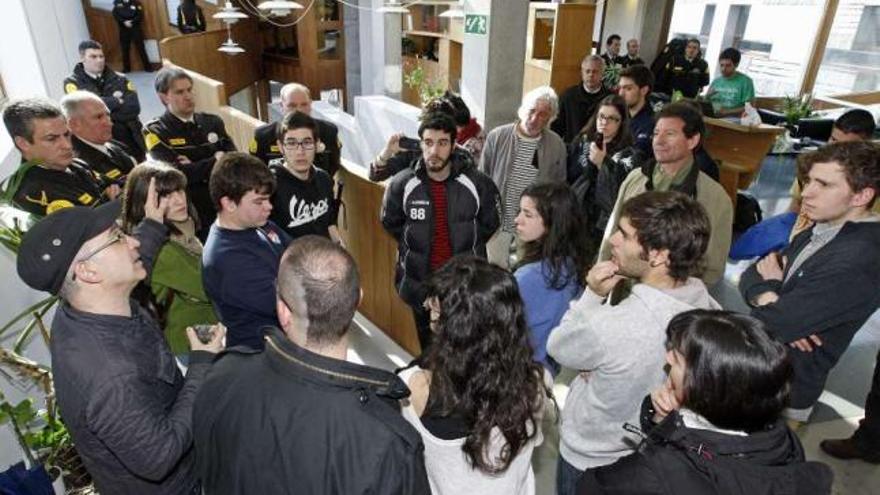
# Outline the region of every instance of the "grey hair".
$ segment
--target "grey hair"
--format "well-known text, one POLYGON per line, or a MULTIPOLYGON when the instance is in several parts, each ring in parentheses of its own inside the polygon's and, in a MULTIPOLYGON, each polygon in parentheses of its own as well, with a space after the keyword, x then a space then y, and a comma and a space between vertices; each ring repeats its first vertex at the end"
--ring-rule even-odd
POLYGON ((589 62, 595 62, 601 65, 604 71, 605 65, 605 60, 601 56, 596 54, 591 54, 593 55, 588 55, 583 58, 581 62, 581 67, 589 62))
POLYGON ((283 86, 280 91, 280 97, 282 101, 285 101, 290 94, 297 92, 303 93, 311 99, 310 91, 308 87, 302 84, 298 83, 288 83, 283 86))
POLYGON ((77 90, 66 95, 61 99, 60 104, 63 112, 66 118, 69 119, 76 115, 79 110, 82 103, 88 101, 93 101, 100 104, 109 112, 109 110, 103 100, 95 94, 88 91, 81 90, 77 90))
POLYGON ((539 101, 545 101, 551 106, 551 117, 548 121, 547 127, 558 116, 559 107, 558 96, 551 86, 541 86, 530 91, 524 96, 521 104, 517 112, 518 119, 523 122, 527 120, 530 112, 535 109, 539 101))

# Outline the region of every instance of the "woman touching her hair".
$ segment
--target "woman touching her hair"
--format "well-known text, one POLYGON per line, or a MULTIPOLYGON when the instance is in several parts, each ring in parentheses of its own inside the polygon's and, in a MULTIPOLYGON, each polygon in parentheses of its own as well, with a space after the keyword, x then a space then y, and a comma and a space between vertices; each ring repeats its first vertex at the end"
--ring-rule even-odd
POLYGON ((218 320, 202 285, 201 268, 202 244, 196 236, 197 222, 195 211, 186 194, 186 176, 171 165, 159 162, 145 162, 135 167, 128 176, 124 192, 122 219, 124 231, 129 232, 143 219, 148 190, 151 180, 155 178, 155 185, 159 198, 167 197, 169 205, 164 222, 170 233, 169 239, 162 247, 156 259, 149 281, 150 290, 156 304, 160 324, 164 329, 166 340, 175 355, 187 354, 189 350, 186 328, 196 324, 215 324, 218 320))

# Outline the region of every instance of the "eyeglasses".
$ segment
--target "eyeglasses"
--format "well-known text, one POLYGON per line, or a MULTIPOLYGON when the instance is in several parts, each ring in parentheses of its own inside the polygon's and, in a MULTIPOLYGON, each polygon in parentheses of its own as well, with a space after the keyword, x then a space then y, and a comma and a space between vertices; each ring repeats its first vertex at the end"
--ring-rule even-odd
POLYGON ((85 262, 89 260, 96 255, 102 251, 108 248, 114 244, 121 241, 128 236, 120 229, 118 228, 111 232, 110 237, 106 242, 90 252, 89 254, 77 260, 77 262, 85 262))
POLYGON ((621 122, 621 118, 617 116, 611 115, 607 115, 599 113, 597 119, 599 121, 610 122, 615 123, 619 123, 621 122))
POLYGON ((304 150, 311 150, 315 148, 315 141, 311 139, 305 139, 301 141, 291 139, 283 141, 282 145, 285 149, 290 150, 294 150, 298 147, 304 150))
MULTIPOLYGON (((75 260, 75 263, 81 263, 89 261, 92 258, 99 253, 117 243, 124 240, 128 235, 121 229, 117 228, 110 233, 110 238, 104 243, 86 255, 79 259, 75 260)), ((76 274, 72 273, 72 280, 76 281, 76 274)))

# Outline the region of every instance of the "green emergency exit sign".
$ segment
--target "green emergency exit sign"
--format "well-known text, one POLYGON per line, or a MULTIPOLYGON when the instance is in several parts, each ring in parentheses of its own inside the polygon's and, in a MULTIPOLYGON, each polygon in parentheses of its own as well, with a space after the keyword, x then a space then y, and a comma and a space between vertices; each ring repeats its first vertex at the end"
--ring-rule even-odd
POLYGON ((488 19, 486 15, 481 15, 467 14, 465 20, 465 33, 467 34, 486 35, 487 31, 488 19))

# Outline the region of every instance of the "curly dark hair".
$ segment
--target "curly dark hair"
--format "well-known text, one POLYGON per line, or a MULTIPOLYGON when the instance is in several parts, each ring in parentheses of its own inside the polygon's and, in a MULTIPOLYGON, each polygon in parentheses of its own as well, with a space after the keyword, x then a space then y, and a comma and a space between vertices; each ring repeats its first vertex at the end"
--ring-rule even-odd
POLYGON ((521 299, 515 279, 509 272, 480 258, 472 256, 460 256, 452 259, 432 275, 428 285, 428 298, 437 298, 440 308, 440 316, 435 329, 436 337, 424 360, 424 365, 431 373, 427 408, 443 415, 463 418, 469 432, 461 448, 474 468, 492 474, 504 472, 529 440, 537 434, 538 422, 543 406, 542 394, 550 395, 542 380, 543 369, 533 358, 521 299), (491 433, 497 427, 507 442, 497 458, 489 458, 491 433))
POLYGON ((703 269, 703 259, 707 250, 711 231, 711 225, 705 209, 698 201, 680 192, 668 191, 648 191, 626 201, 622 206, 621 217, 627 218, 636 231, 637 239, 643 250, 643 256, 647 256, 649 250, 668 250, 668 268, 669 276, 678 281, 684 281, 690 276, 698 276, 703 269))
POLYGON ((798 179, 806 185, 808 175, 814 164, 835 162, 842 168, 846 181, 854 193, 869 188, 874 190, 874 199, 867 205, 870 209, 875 202, 880 191, 880 146, 868 141, 854 141, 852 142, 839 142, 830 144, 810 153, 800 155, 798 162, 798 179))
POLYGON ((591 142, 596 140, 597 134, 597 119, 601 108, 609 106, 616 108, 621 117, 617 134, 606 146, 606 154, 610 156, 627 147, 632 145, 634 141, 630 128, 629 117, 627 106, 623 98, 615 94, 611 94, 603 98, 595 108, 594 112, 585 125, 574 139, 573 142, 577 142, 585 137, 591 142))
POLYGON ((532 199, 543 222, 546 234, 539 239, 523 244, 523 255, 516 268, 533 262, 546 261, 550 271, 544 273, 545 283, 553 289, 560 290, 574 280, 578 285, 583 286, 583 282, 595 253, 590 252, 588 236, 581 209, 578 204, 577 197, 566 183, 540 183, 528 187, 521 195, 532 199))
POLYGON ((776 421, 788 402, 793 369, 786 347, 768 334, 762 322, 753 317, 726 311, 697 309, 682 313, 672 319, 667 328, 667 349, 677 351, 685 362, 682 405, 703 416, 717 427, 752 432, 761 430, 776 421))

